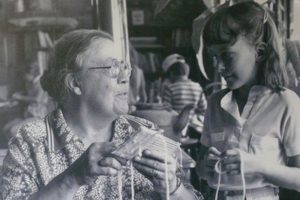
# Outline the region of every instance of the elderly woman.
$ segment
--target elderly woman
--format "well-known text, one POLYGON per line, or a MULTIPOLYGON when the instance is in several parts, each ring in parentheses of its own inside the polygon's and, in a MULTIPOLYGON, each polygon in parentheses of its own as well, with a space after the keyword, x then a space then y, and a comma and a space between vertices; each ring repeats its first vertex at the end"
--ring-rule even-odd
MULTIPOLYGON (((123 115, 128 112, 127 93, 129 85, 130 67, 114 55, 114 44, 110 36, 105 33, 94 30, 78 30, 66 34, 58 40, 50 57, 49 68, 42 78, 42 87, 58 102, 59 108, 42 120, 37 120, 27 124, 20 129, 16 137, 10 141, 8 154, 4 162, 3 171, 2 195, 4 199, 112 199, 131 199, 132 195, 130 167, 124 166, 114 157, 109 154, 133 132, 133 128, 123 115), (122 181, 122 195, 118 193, 120 189, 120 176, 122 181), (117 175, 121 172, 122 176, 117 175)), ((181 180, 176 175, 176 160, 170 156, 168 163, 169 182, 164 180, 165 169, 164 156, 147 149, 141 156, 135 158, 133 162, 134 170, 134 190, 136 199, 163 199, 167 196, 165 192, 168 185, 171 199, 202 199, 201 194, 197 193, 187 184, 181 184, 181 180)))

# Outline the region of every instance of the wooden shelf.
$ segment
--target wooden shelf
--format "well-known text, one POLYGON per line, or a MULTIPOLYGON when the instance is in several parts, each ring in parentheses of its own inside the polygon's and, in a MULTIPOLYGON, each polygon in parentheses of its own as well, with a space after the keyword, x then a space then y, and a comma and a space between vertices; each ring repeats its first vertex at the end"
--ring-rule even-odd
POLYGON ((192 24, 188 25, 190 24, 177 24, 179 25, 166 24, 150 23, 142 25, 132 25, 128 28, 139 29, 151 28, 166 29, 183 28, 192 28, 192 24))
POLYGON ((165 46, 160 44, 145 44, 137 45, 137 44, 132 46, 136 47, 134 48, 141 49, 160 49, 165 48, 165 46))

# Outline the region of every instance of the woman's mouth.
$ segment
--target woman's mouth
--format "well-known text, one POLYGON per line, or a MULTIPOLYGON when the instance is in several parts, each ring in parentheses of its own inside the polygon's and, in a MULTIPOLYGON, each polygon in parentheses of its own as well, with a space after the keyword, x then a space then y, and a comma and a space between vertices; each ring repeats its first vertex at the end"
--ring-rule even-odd
POLYGON ((122 99, 127 99, 128 97, 128 92, 121 92, 123 93, 119 93, 115 96, 122 99))

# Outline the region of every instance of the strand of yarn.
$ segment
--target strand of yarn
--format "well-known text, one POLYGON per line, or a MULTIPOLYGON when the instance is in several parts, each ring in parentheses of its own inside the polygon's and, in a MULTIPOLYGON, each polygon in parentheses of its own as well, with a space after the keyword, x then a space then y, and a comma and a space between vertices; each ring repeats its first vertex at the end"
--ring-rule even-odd
POLYGON ((183 154, 182 150, 180 146, 180 144, 178 144, 178 148, 180 152, 180 162, 179 160, 180 164, 181 169, 183 166, 183 154))
POLYGON ((119 200, 122 200, 123 199, 122 192, 122 171, 119 171, 117 176, 118 182, 118 192, 119 200))
POLYGON ((166 200, 170 200, 170 194, 169 196, 170 192, 169 183, 168 166, 168 157, 167 144, 165 138, 166 137, 162 137, 164 145, 164 149, 165 165, 165 174, 166 190, 166 200))
POLYGON ((241 176, 243 188, 243 199, 246 199, 246 183, 245 179, 244 164, 244 159, 243 155, 241 151, 239 151, 240 157, 240 164, 241 176))
POLYGON ((225 173, 223 172, 222 171, 222 167, 220 163, 221 161, 221 159, 217 161, 215 165, 215 170, 218 174, 218 182, 216 191, 215 196, 215 200, 218 200, 218 196, 221 183, 221 175, 225 173))
MULTIPOLYGON (((131 161, 130 163, 131 179, 131 199, 133 200, 135 199, 135 195, 134 182, 134 169, 133 164, 131 161)), ((141 156, 142 156, 142 153, 140 144, 138 144, 138 155, 141 156)))
MULTIPOLYGON (((240 165, 241 177, 243 190, 242 199, 245 199, 246 197, 246 183, 245 179, 244 164, 244 160, 243 155, 241 151, 237 149, 239 153, 240 157, 240 165)), ((221 160, 223 159, 219 159, 216 163, 214 168, 215 170, 218 174, 218 182, 215 196, 215 200, 218 200, 218 195, 221 183, 221 175, 227 173, 225 172, 226 171, 222 172, 221 160)))
POLYGON ((134 163, 130 162, 130 166, 131 176, 131 199, 134 200, 135 198, 134 182, 134 171, 133 164, 134 163))

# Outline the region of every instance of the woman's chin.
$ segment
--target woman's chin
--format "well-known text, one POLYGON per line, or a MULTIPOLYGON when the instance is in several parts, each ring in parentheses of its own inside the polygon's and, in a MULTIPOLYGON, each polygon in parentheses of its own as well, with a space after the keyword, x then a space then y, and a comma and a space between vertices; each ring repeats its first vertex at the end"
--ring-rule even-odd
POLYGON ((115 114, 120 115, 127 114, 129 110, 129 108, 128 104, 124 105, 118 105, 114 106, 114 113, 117 113, 115 114))

